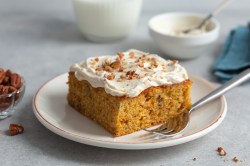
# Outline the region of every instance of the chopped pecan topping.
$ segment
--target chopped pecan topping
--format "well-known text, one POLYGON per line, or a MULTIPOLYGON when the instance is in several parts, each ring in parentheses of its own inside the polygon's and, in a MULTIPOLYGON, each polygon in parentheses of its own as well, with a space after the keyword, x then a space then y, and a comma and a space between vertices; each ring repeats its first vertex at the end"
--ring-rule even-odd
POLYGON ((112 73, 108 75, 107 78, 109 80, 113 80, 115 78, 115 74, 113 73, 112 73))
POLYGON ((103 70, 102 67, 99 66, 94 70, 98 71, 102 71, 103 70))
POLYGON ((123 72, 124 70, 123 66, 122 68, 121 66, 119 69, 119 72, 123 72))
POLYGON ((118 77, 117 82, 120 82, 125 81, 123 79, 119 78, 118 77))
POLYGON ((163 69, 162 72, 167 72, 167 70, 165 69, 163 69))
POLYGON ((135 55, 134 52, 129 52, 129 56, 130 58, 134 58, 135 55))
POLYGON ((139 63, 138 66, 142 68, 144 67, 144 64, 143 63, 139 63))
POLYGON ((129 70, 131 71, 127 71, 126 76, 127 76, 127 80, 132 80, 134 78, 138 78, 138 79, 142 78, 138 75, 140 74, 138 74, 133 70, 129 70))
POLYGON ((111 63, 111 65, 110 66, 114 69, 118 69, 120 66, 121 65, 120 60, 117 59, 115 62, 111 63))
POLYGON ((127 77, 123 74, 119 76, 121 77, 119 78, 125 78, 127 77))
POLYGON ((120 58, 120 61, 124 56, 125 55, 121 52, 119 52, 117 53, 119 58, 120 58))
POLYGON ((131 70, 127 72, 126 75, 129 76, 133 76, 135 73, 135 71, 133 70, 131 70))
POLYGON ((95 61, 98 62, 99 60, 98 56, 96 59, 95 57, 95 61))
POLYGON ((104 70, 108 72, 112 72, 113 71, 112 67, 108 66, 106 66, 105 65, 104 70))
POLYGON ((178 63, 178 61, 177 60, 173 60, 172 64, 174 65, 178 63))

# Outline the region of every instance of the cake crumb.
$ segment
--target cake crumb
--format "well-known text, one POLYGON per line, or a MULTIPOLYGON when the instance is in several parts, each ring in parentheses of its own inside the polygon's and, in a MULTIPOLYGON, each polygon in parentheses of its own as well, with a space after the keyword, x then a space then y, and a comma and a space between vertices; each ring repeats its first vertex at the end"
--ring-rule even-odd
POLYGON ((226 152, 222 147, 218 147, 217 150, 220 156, 226 156, 227 153, 226 152))
POLYGON ((195 157, 194 156, 193 161, 196 161, 198 159, 195 157))

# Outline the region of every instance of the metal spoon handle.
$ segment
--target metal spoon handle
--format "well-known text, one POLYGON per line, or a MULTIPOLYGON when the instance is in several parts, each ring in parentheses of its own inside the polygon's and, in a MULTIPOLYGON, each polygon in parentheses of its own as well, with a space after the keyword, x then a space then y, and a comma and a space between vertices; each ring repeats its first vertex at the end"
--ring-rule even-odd
POLYGON ((222 95, 236 86, 249 79, 250 77, 250 68, 248 68, 237 76, 236 76, 227 82, 223 85, 218 88, 210 93, 206 96, 201 99, 194 104, 193 105, 190 111, 190 112, 209 102, 213 100, 222 95))
POLYGON ((228 2, 232 2, 232 0, 225 0, 215 8, 211 14, 214 16, 216 15, 230 3, 228 2))
POLYGON ((201 23, 197 26, 198 29, 202 27, 206 22, 206 21, 210 19, 216 15, 220 12, 223 10, 221 9, 224 9, 229 3, 230 2, 233 0, 225 0, 215 8, 209 15, 205 17, 201 23))

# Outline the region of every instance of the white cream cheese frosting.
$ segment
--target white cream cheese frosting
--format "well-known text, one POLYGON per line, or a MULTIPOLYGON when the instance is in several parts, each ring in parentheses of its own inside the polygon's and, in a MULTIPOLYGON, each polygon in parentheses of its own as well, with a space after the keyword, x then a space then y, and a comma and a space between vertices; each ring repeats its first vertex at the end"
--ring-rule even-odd
POLYGON ((73 64, 70 69, 70 71, 75 73, 75 76, 79 81, 84 80, 88 81, 94 88, 100 87, 104 88, 106 92, 114 96, 125 96, 134 97, 138 96, 141 92, 150 87, 155 86, 169 85, 179 83, 183 81, 189 79, 186 70, 176 61, 166 60, 155 54, 151 54, 132 49, 125 52, 121 52, 114 56, 107 55, 103 56, 96 57, 92 57, 79 63, 73 64))

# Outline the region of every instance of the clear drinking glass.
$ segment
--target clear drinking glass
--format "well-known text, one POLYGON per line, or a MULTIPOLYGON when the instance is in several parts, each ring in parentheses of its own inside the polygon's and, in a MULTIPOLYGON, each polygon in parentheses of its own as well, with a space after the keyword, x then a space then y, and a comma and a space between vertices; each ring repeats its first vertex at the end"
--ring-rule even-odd
POLYGON ((77 23, 79 28, 84 36, 89 40, 96 42, 107 42, 112 41, 126 37, 134 28, 138 20, 140 13, 142 5, 142 0, 73 0, 73 4, 77 23))

